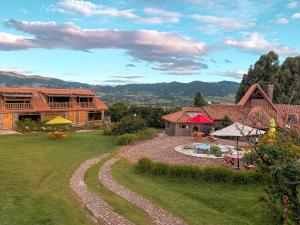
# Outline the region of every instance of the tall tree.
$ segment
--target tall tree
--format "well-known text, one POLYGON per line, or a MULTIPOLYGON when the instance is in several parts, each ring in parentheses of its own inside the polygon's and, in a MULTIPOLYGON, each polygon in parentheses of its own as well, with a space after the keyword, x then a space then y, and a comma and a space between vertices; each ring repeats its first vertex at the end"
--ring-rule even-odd
POLYGON ((261 55, 259 59, 254 65, 254 66, 251 65, 249 69, 247 74, 244 75, 242 81, 238 90, 236 94, 236 102, 237 102, 241 99, 248 89, 252 84, 256 83, 260 84, 262 88, 266 91, 267 89, 267 84, 270 82, 274 83, 275 82, 280 68, 278 55, 273 51, 270 51, 269 53, 265 55, 261 55))
POLYGON ((208 105, 208 103, 202 95, 201 92, 197 92, 194 98, 194 106, 197 107, 202 107, 206 105, 208 105))

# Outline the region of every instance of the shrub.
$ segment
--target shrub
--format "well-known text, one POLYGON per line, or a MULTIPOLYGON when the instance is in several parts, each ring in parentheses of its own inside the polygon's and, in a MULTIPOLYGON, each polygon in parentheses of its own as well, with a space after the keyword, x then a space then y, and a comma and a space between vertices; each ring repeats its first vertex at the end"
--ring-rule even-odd
POLYGON ((142 158, 144 159, 140 159, 136 165, 137 171, 143 173, 148 173, 154 175, 168 176, 200 180, 200 181, 222 183, 236 183, 243 184, 262 183, 266 180, 261 174, 256 171, 241 171, 243 170, 236 171, 226 168, 199 168, 194 166, 184 165, 172 165, 164 163, 156 163, 146 158, 142 158))
POLYGON ((104 122, 102 121, 89 121, 88 123, 87 121, 86 127, 87 125, 87 129, 104 129, 105 127, 104 122))
POLYGON ((210 151, 217 157, 221 157, 222 156, 222 152, 219 146, 218 146, 214 144, 213 143, 210 147, 210 151))
POLYGON ((115 135, 120 135, 124 134, 135 133, 146 129, 147 127, 145 120, 140 117, 134 116, 126 116, 119 121, 121 122, 116 123, 115 126, 112 127, 112 134, 115 135))
POLYGON ((156 131, 153 129, 149 128, 147 129, 146 129, 142 131, 137 132, 136 134, 139 140, 150 140, 154 138, 156 134, 156 131))
POLYGON ((119 136, 116 140, 116 144, 119 145, 126 145, 135 144, 138 140, 138 139, 137 135, 133 134, 126 134, 119 136))
POLYGON ((141 158, 136 165, 136 167, 137 171, 142 172, 146 172, 150 171, 150 170, 152 166, 152 161, 147 158, 141 158))
POLYGON ((26 131, 28 132, 41 130, 41 122, 33 120, 30 118, 27 118, 20 120, 16 122, 17 128, 18 131, 22 132, 26 131))
MULTIPOLYGON (((142 131, 136 132, 138 133, 128 134, 124 134, 120 136, 116 139, 116 144, 121 145, 125 145, 134 144, 139 141, 145 140, 149 140, 153 138, 156 134, 155 130, 149 128, 142 131)), ((108 133, 109 131, 108 129, 107 131, 103 131, 108 133)))

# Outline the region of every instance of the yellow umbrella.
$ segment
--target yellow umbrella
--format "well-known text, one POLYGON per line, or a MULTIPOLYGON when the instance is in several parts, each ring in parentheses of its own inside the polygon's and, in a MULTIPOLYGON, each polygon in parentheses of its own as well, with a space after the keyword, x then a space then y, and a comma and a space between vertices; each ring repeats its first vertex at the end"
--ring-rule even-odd
POLYGON ((268 134, 269 134, 270 137, 275 137, 276 131, 276 122, 274 118, 273 117, 270 121, 270 125, 268 134))
POLYGON ((48 125, 63 125, 70 124, 73 122, 71 121, 66 119, 60 116, 59 116, 55 117, 55 118, 51 120, 46 123, 48 125))

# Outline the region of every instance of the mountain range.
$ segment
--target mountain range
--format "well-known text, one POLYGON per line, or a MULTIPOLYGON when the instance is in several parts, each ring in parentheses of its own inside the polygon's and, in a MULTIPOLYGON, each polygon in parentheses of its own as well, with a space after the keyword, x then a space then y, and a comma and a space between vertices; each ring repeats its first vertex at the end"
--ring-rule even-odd
POLYGON ((144 104, 172 106, 176 106, 191 105, 195 94, 198 90, 203 94, 208 101, 215 102, 234 102, 234 96, 239 86, 239 83, 230 81, 210 82, 195 81, 188 83, 173 82, 165 83, 137 84, 129 84, 113 86, 105 85, 94 85, 77 82, 66 81, 59 79, 36 75, 30 76, 17 73, 0 71, 0 85, 10 87, 36 87, 59 88, 76 88, 91 89, 100 96, 103 101, 109 104, 119 101, 130 104, 144 104))

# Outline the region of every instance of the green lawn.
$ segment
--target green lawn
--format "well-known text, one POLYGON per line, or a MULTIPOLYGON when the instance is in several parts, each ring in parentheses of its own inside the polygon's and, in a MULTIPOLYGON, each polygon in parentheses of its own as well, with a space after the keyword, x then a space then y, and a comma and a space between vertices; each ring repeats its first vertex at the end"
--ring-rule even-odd
POLYGON ((165 177, 153 176, 145 174, 138 174, 131 165, 124 161, 120 161, 113 168, 113 176, 121 183, 164 208, 168 210, 175 215, 182 218, 189 224, 202 225, 254 225, 266 224, 260 221, 260 216, 261 207, 258 200, 263 191, 263 187, 255 185, 236 185, 214 184, 202 183, 185 179, 165 177))
POLYGON ((108 190, 99 182, 98 174, 101 166, 108 158, 98 164, 90 168, 86 174, 85 178, 85 182, 88 186, 90 190, 97 194, 112 207, 114 211, 122 215, 127 218, 135 224, 138 225, 146 225, 151 224, 151 220, 145 212, 139 208, 135 207, 127 201, 108 190))
POLYGON ((48 138, 43 134, 36 134, 12 136, 0 136, 0 225, 78 225, 93 224, 86 216, 86 211, 80 207, 76 198, 69 188, 69 178, 81 163, 95 155, 110 152, 115 152, 117 148, 114 144, 113 138, 104 136, 97 132, 90 133, 73 133, 63 142, 56 142, 48 138))

